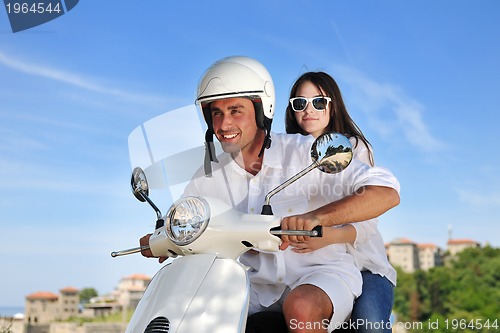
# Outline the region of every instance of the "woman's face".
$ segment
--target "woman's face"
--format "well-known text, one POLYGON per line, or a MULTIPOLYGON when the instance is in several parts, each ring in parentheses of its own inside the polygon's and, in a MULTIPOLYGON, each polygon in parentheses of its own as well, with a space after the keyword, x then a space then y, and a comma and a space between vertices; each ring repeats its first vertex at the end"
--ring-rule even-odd
MULTIPOLYGON (((322 111, 318 111, 308 102, 305 111, 297 112, 294 111, 296 120, 299 126, 307 133, 317 137, 325 132, 330 120, 330 111, 331 103, 329 103, 326 109, 322 111)), ((309 81, 305 81, 298 89, 295 97, 304 97, 308 98, 322 96, 326 96, 325 94, 309 81)))

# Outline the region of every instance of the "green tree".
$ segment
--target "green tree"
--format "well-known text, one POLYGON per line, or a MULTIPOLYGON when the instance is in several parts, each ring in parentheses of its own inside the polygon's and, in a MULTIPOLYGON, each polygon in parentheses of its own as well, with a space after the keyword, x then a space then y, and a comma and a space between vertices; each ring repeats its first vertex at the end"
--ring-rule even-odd
POLYGON ((405 273, 398 269, 398 285, 395 292, 395 304, 394 309, 401 321, 410 321, 417 320, 423 323, 424 332, 496 332, 500 332, 500 319, 498 315, 500 311, 500 249, 492 248, 488 246, 483 248, 473 248, 462 251, 455 257, 448 260, 447 266, 434 268, 428 271, 417 271, 411 274, 405 273), (452 324, 457 322, 465 326, 454 329, 452 324), (488 323, 490 326, 476 327, 477 323, 488 323), (439 323, 439 327, 430 328, 431 324, 439 323))
POLYGON ((446 267, 435 267, 428 271, 427 283, 429 302, 429 308, 433 310, 431 311, 436 314, 443 315, 447 313, 449 309, 446 301, 449 297, 451 290, 453 287, 453 282, 450 275, 450 270, 446 267))
POLYGON ((96 289, 92 288, 83 288, 80 292, 80 303, 83 304, 89 303, 90 299, 91 299, 98 296, 96 289))
POLYGON ((405 322, 410 321, 410 317, 415 313, 415 304, 414 304, 416 300, 415 296, 410 296, 416 292, 416 285, 413 274, 404 272, 398 267, 396 267, 397 275, 398 276, 397 285, 395 292, 394 309, 397 314, 400 321, 405 322), (411 298, 413 301, 409 302, 411 298))

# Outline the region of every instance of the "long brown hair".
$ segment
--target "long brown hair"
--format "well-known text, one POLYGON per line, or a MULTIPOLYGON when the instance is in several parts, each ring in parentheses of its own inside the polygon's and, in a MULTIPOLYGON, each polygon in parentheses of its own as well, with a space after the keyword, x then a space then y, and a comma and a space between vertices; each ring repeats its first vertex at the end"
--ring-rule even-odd
MULTIPOLYGON (((335 80, 328 74, 324 72, 306 72, 297 79, 290 92, 290 98, 297 97, 297 91, 304 82, 311 82, 320 91, 332 99, 330 106, 330 120, 325 132, 337 132, 345 135, 348 137, 356 137, 356 146, 359 139, 363 142, 369 150, 369 158, 372 165, 374 164, 373 157, 369 142, 365 137, 360 129, 350 116, 344 104, 340 90, 335 80)), ((299 133, 303 135, 309 135, 298 124, 295 116, 295 112, 291 107, 290 103, 288 103, 285 119, 285 127, 287 133, 299 133)))

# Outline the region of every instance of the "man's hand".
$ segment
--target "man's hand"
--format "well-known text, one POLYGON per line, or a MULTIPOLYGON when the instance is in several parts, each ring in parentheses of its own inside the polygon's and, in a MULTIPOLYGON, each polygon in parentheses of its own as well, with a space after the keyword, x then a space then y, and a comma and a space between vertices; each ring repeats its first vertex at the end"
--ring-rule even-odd
MULTIPOLYGON (((141 247, 147 245, 149 245, 149 240, 152 235, 153 234, 148 234, 140 238, 140 245, 141 247)), ((151 258, 149 257, 154 257, 151 250, 149 249, 145 250, 141 250, 141 254, 145 257, 151 258)))
MULTIPOLYGON (((296 215, 283 218, 281 222, 281 230, 307 230, 309 231, 320 224, 320 220, 315 216, 309 213, 300 215, 296 215)), ((283 242, 280 247, 281 250, 285 250, 289 245, 294 244, 300 244, 309 241, 310 237, 306 236, 292 236, 282 235, 281 238, 283 242)))
MULTIPOLYGON (((140 238, 140 246, 149 245, 149 241, 152 234, 148 234, 140 238)), ((144 257, 149 257, 147 258, 155 257, 150 249, 145 249, 147 250, 142 250, 141 253, 144 257)), ((159 263, 162 263, 168 259, 168 255, 167 257, 159 257, 159 263)))

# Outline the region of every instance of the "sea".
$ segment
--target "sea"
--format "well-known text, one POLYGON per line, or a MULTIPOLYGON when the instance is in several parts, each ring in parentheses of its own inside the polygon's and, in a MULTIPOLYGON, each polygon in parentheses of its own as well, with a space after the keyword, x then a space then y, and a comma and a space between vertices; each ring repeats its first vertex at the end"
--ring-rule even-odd
POLYGON ((20 313, 24 314, 24 307, 21 306, 15 307, 0 306, 0 317, 12 317, 16 314, 20 313))

